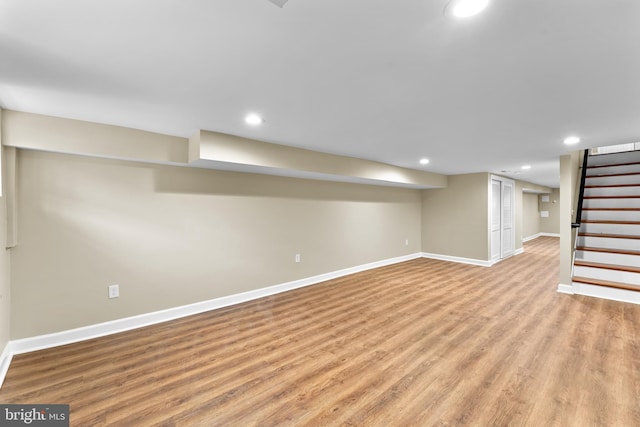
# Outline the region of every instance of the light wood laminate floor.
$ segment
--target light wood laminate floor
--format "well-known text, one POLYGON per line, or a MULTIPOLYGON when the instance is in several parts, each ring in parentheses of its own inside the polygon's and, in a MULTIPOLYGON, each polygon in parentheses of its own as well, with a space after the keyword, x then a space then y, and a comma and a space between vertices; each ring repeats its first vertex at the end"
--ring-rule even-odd
POLYGON ((72 426, 345 426, 640 426, 640 306, 557 293, 558 238, 542 237, 525 244, 525 252, 489 268, 419 259, 353 275, 255 301, 120 334, 14 357, 0 395, 1 403, 70 403, 72 426))

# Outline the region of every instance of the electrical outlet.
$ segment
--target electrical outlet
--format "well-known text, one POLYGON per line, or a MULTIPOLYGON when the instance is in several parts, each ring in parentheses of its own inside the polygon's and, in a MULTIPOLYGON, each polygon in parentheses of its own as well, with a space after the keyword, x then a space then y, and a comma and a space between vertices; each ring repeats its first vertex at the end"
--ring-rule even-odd
POLYGON ((408 246, 409 244, 409 239, 405 239, 405 245, 408 246))
POLYGON ((300 254, 296 254, 295 257, 295 261, 296 263, 300 263, 301 261, 301 256, 300 254))
POLYGON ((108 286, 108 296, 110 299, 119 297, 119 285, 117 284, 112 285, 108 286))

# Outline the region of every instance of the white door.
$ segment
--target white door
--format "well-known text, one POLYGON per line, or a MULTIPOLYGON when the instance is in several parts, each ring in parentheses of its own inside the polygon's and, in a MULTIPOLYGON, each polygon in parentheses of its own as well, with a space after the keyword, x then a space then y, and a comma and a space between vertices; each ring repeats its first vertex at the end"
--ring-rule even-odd
POLYGON ((515 250, 514 212, 514 181, 501 181, 502 189, 501 229, 502 237, 501 258, 505 258, 513 255, 515 250))
POLYGON ((490 243, 491 261, 494 261, 511 256, 515 253, 515 226, 514 222, 515 186, 514 181, 500 177, 492 177, 491 182, 490 243))
POLYGON ((490 244, 491 248, 491 261, 498 261, 501 257, 501 212, 502 214, 501 205, 501 181, 492 179, 491 182, 491 211, 490 230, 491 240, 490 244))

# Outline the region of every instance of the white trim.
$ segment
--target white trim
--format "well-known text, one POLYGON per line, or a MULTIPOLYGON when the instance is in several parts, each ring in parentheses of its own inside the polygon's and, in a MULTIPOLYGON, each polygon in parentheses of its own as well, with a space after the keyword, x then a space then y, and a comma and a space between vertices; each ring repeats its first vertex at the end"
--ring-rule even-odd
POLYGON ((555 233, 547 233, 541 232, 534 235, 522 238, 522 242, 524 243, 535 239, 539 237, 555 237, 559 238, 561 234, 555 233))
POLYGON ((640 292, 623 289, 612 288, 610 287, 593 285, 584 283, 578 283, 574 282, 573 285, 574 294, 600 298, 636 304, 640 304, 640 292))
POLYGON ((311 285, 359 272, 419 258, 422 254, 416 253, 344 269, 307 278, 272 286, 232 295, 163 310, 143 314, 92 325, 59 332, 11 341, 6 347, 10 349, 9 358, 13 355, 54 347, 109 335, 184 317, 252 300, 311 285))
POLYGON ((2 385, 9 368, 13 355, 11 347, 11 342, 8 342, 5 346, 4 350, 0 356, 0 388, 2 385))
POLYGON ((459 257, 429 253, 422 252, 421 255, 423 258, 427 258, 445 261, 460 263, 468 264, 486 267, 490 267, 497 262, 502 260, 496 260, 495 262, 483 260, 474 259, 459 257))
POLYGON ((524 253, 524 248, 523 247, 516 249, 514 252, 514 256, 517 255, 524 253))
POLYGON ((572 285, 570 285, 559 283, 557 288, 557 292, 561 293, 570 294, 575 294, 574 289, 572 285))
POLYGON ((327 281, 333 279, 360 272, 419 258, 428 258, 452 262, 488 267, 502 260, 494 262, 474 259, 427 253, 421 252, 361 265, 290 282, 214 299, 143 314, 87 326, 59 332, 27 338, 9 341, 0 357, 0 387, 9 368, 13 355, 55 347, 109 335, 184 317, 232 305, 327 281))
POLYGON ((487 229, 489 241, 489 254, 492 264, 494 264, 515 254, 516 239, 517 239, 515 231, 516 227, 516 185, 514 179, 490 173, 488 183, 489 188, 488 209, 488 220, 487 229), (500 181, 500 187, 500 254, 498 259, 493 258, 492 224, 493 194, 492 185, 493 181, 500 181), (511 228, 513 235, 512 245, 513 251, 505 253, 503 237, 504 237, 504 195, 503 191, 506 184, 511 187, 511 228))
POLYGON ((560 238, 560 234, 558 233, 539 233, 539 236, 551 237, 555 237, 560 238))

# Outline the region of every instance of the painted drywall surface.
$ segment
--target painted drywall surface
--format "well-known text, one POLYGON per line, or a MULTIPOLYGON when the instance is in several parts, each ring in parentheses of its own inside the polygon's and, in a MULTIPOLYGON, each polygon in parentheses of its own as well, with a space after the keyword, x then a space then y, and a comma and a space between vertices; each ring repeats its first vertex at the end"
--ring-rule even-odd
POLYGON ((524 224, 523 201, 524 194, 523 191, 523 182, 515 180, 514 201, 514 223, 515 237, 514 250, 519 251, 522 249, 523 245, 522 239, 525 237, 524 231, 524 224))
POLYGON ((190 159, 208 160, 218 162, 231 163, 287 170, 293 170, 357 178, 383 182, 399 183, 419 186, 423 188, 447 187, 447 176, 424 171, 403 168, 373 161, 336 155, 287 146, 263 142, 246 138, 214 132, 201 131, 190 139, 190 159))
POLYGON ((548 202, 543 201, 541 196, 539 196, 540 210, 548 212, 548 217, 540 218, 540 232, 544 233, 559 234, 560 230, 560 189, 553 189, 551 193, 546 196, 550 197, 548 202))
POLYGON ((9 274, 10 269, 9 256, 9 250, 5 249, 6 235, 6 208, 5 197, 0 197, 0 220, 2 225, 0 227, 0 352, 1 354, 10 338, 10 302, 11 300, 9 274))
POLYGON ((387 164, 280 145, 236 136, 201 130, 190 139, 122 127, 16 111, 6 110, 3 119, 5 131, 4 145, 10 147, 155 163, 191 165, 204 168, 229 170, 234 168, 244 172, 285 176, 309 177, 323 175, 335 181, 358 182, 418 188, 447 187, 447 176, 424 171, 402 168, 387 164))
POLYGON ((229 295, 377 261, 419 252, 421 193, 416 190, 314 181, 90 158, 18 149, 19 241, 12 254, 12 340, 74 328, 229 295), (111 284, 120 284, 120 298, 108 299, 106 287, 111 284), (295 253, 300 253, 302 262, 294 263, 295 253))
POLYGON ((560 156, 560 181, 559 214, 560 254, 559 284, 564 285, 571 285, 572 281, 572 274, 573 252, 575 237, 575 232, 571 226, 573 219, 573 212, 575 203, 577 176, 579 168, 579 152, 573 152, 566 155, 560 156))
POLYGON ((522 230, 522 238, 526 239, 535 236, 541 232, 540 223, 540 216, 538 200, 540 195, 531 193, 522 193, 523 197, 522 210, 523 223, 522 230))
MULTIPOLYGON (((10 338, 10 311, 9 260, 9 252, 6 248, 7 235, 6 220, 6 193, 4 190, 0 199, 0 354, 4 350, 10 338)), ((4 176, 6 168, 2 167, 2 185, 5 184, 4 176)), ((0 135, 2 134, 1 124, 3 111, 0 108, 0 135)), ((2 153, 2 137, 0 136, 0 155, 2 153)), ((0 165, 5 156, 1 156, 0 165)))
POLYGON ((131 159, 154 162, 188 162, 188 139, 122 127, 28 113, 6 110, 3 117, 4 127, 4 144, 8 146, 48 151, 131 159))
POLYGON ((422 211, 422 252, 479 260, 489 260, 488 216, 489 202, 488 192, 489 174, 485 173, 470 174, 449 176, 449 186, 444 189, 430 189, 422 191, 423 198, 422 211))

